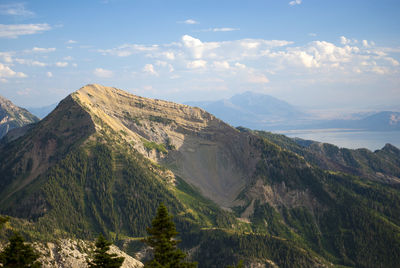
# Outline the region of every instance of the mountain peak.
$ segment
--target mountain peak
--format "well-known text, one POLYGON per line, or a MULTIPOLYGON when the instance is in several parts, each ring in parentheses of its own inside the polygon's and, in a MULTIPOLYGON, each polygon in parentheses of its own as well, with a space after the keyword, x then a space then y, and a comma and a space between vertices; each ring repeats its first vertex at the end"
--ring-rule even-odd
POLYGON ((26 110, 15 105, 9 100, 1 96, 0 97, 0 138, 6 135, 11 129, 17 128, 39 121, 39 119, 26 110))

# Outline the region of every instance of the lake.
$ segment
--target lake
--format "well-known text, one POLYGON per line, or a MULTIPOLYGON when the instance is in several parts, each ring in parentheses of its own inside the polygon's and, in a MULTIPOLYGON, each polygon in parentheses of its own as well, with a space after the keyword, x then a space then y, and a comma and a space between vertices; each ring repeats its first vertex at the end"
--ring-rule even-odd
POLYGON ((339 129, 315 129, 313 130, 301 130, 279 131, 280 134, 283 134, 289 137, 296 137, 308 140, 312 140, 322 142, 329 143, 342 147, 352 149, 365 148, 369 149, 373 151, 382 148, 386 143, 390 143, 400 149, 400 131, 388 131, 384 132, 374 131, 347 130, 339 129))

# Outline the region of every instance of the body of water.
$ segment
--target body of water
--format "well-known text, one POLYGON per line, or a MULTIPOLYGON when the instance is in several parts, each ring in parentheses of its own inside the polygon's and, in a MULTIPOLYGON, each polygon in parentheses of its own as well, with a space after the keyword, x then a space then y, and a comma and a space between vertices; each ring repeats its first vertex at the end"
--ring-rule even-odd
POLYGON ((298 130, 282 131, 278 133, 283 134, 289 137, 296 137, 308 140, 311 140, 333 144, 337 146, 351 149, 366 148, 372 151, 382 148, 386 143, 390 143, 400 149, 400 131, 389 131, 385 132, 373 131, 345 130, 335 129, 316 129, 312 130, 298 130))

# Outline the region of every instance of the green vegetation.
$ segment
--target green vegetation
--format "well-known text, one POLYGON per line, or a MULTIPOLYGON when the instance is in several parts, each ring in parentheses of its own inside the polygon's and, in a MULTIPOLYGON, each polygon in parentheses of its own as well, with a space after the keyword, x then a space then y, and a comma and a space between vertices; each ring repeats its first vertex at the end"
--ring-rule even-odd
POLYGON ((28 244, 25 244, 22 236, 18 233, 14 233, 9 239, 9 243, 0 254, 0 262, 4 268, 18 267, 19 268, 37 268, 42 266, 37 260, 39 258, 39 254, 28 244))
POLYGON ((161 123, 165 125, 168 125, 172 123, 174 121, 172 120, 164 117, 158 116, 150 115, 148 119, 151 121, 161 123))
POLYGON ((178 233, 172 220, 172 216, 170 216, 167 209, 163 203, 161 203, 157 210, 157 213, 155 217, 152 221, 152 226, 147 229, 149 236, 142 241, 152 248, 154 256, 153 259, 145 263, 145 268, 168 267, 185 268, 196 267, 195 263, 184 262, 185 254, 176 246, 180 241, 174 239, 178 233))
MULTIPOLYGON (((221 267, 237 265, 241 259, 246 263, 257 263, 269 266, 275 264, 281 267, 308 267, 336 265, 362 267, 397 267, 400 262, 400 194, 397 179, 400 175, 400 150, 389 145, 377 151, 343 149, 332 145, 291 139, 281 135, 240 129, 243 135, 248 135, 249 144, 257 162, 254 174, 250 174, 232 212, 224 210, 202 195, 198 190, 177 176, 175 183, 163 177, 166 168, 147 160, 123 139, 124 131, 115 131, 97 116, 90 118, 86 112, 70 98, 59 104, 65 108, 54 112, 45 120, 34 126, 24 137, 0 146, 0 213, 11 216, 5 225, 6 218, 0 216, 0 239, 7 239, 12 230, 18 230, 29 241, 47 241, 67 237, 93 239, 99 232, 131 253, 142 248, 140 241, 146 234, 146 227, 154 222, 149 234, 157 236, 158 220, 152 220, 160 203, 164 203, 175 216, 173 223, 167 212, 157 214, 170 229, 168 237, 162 240, 175 258, 182 260, 182 252, 175 253, 177 240, 172 239, 178 232, 182 250, 191 250, 188 259, 199 262, 199 267, 221 267), (239 219, 245 211, 251 211, 247 218, 239 219), (95 121, 100 130, 96 132, 91 120, 95 121), (39 160, 43 165, 37 168, 39 160)), ((162 153, 175 149, 167 138, 165 145, 143 140, 144 148, 162 153)), ((153 115, 149 121, 171 125, 172 120, 153 115)), ((140 124, 126 112, 124 119, 140 124)))
POLYGON ((146 140, 142 140, 143 144, 147 151, 155 150, 160 153, 166 153, 168 152, 164 144, 158 144, 154 142, 151 142, 146 140))
POLYGON ((140 118, 132 115, 128 112, 124 111, 124 117, 126 120, 134 122, 137 126, 142 126, 141 121, 140 123, 140 118))
POLYGON ((121 267, 123 263, 125 258, 123 257, 117 257, 117 254, 109 254, 108 252, 110 249, 110 245, 112 245, 112 243, 106 240, 103 235, 99 235, 97 239, 95 244, 96 248, 94 252, 93 260, 88 260, 87 262, 89 267, 92 268, 116 268, 121 267))

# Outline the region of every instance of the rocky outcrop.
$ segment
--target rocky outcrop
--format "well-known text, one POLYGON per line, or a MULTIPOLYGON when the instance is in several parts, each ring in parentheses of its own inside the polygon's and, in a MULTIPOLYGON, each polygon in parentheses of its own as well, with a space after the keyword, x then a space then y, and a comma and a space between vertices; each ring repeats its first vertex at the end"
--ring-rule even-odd
POLYGON ((0 96, 0 139, 6 135, 12 129, 21 127, 25 125, 33 123, 39 121, 39 119, 26 110, 15 105, 10 101, 0 96))
MULTIPOLYGON (((41 258, 39 260, 44 268, 79 268, 88 267, 87 260, 91 255, 94 248, 94 244, 86 241, 66 239, 62 239, 54 243, 49 242, 45 244, 37 243, 34 244, 35 249, 41 254, 41 258)), ((113 253, 125 258, 122 268, 138 268, 143 267, 143 263, 128 255, 117 247, 112 245, 108 253, 113 253)))

